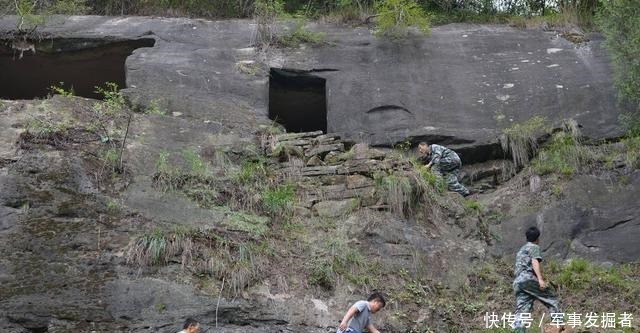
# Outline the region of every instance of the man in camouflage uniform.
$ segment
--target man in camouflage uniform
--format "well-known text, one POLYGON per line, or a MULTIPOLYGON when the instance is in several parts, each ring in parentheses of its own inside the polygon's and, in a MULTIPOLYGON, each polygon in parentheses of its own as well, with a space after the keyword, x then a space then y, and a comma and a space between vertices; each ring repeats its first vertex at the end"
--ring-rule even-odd
MULTIPOLYGON (((513 325, 514 332, 523 333, 525 329, 522 319, 522 314, 531 314, 533 307, 533 302, 537 300, 543 303, 552 314, 560 314, 559 304, 557 296, 553 287, 547 285, 543 278, 541 265, 542 257, 539 242, 540 230, 536 227, 530 227, 526 232, 527 243, 517 252, 515 263, 515 278, 513 283, 516 299, 516 309, 515 313, 516 319, 513 325)), ((559 321, 562 322, 561 316, 555 315, 559 317, 559 321)))
POLYGON ((425 142, 419 143, 420 161, 425 164, 427 168, 431 168, 436 173, 442 176, 446 181, 448 186, 448 190, 456 192, 464 196, 471 194, 469 190, 459 182, 458 177, 461 166, 461 161, 458 155, 454 151, 443 146, 433 144, 429 145, 425 142))

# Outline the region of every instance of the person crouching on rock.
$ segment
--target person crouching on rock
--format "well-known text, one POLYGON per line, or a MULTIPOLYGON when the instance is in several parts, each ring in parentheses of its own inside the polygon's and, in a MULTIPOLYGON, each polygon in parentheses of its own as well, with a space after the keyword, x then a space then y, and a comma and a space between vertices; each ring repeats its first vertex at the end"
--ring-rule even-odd
POLYGON ((459 182, 458 177, 462 164, 459 156, 454 151, 443 146, 433 144, 429 145, 425 142, 419 142, 419 149, 420 155, 419 159, 427 168, 431 168, 437 174, 441 176, 446 180, 449 191, 457 192, 463 196, 467 196, 471 193, 466 187, 459 182))
POLYGON ((184 323, 183 328, 184 329, 177 333, 199 333, 200 331, 200 327, 199 322, 192 318, 187 318, 185 322, 184 323))
POLYGON ((370 316, 385 307, 386 303, 384 296, 378 292, 374 292, 368 297, 367 301, 362 300, 355 303, 351 306, 344 316, 338 328, 337 333, 363 333, 365 328, 371 333, 380 333, 380 331, 371 323, 370 316))

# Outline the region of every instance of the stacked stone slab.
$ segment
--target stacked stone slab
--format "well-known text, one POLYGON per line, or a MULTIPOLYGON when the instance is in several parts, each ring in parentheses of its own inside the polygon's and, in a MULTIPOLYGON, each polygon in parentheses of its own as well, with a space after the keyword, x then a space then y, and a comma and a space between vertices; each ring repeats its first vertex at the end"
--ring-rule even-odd
POLYGON ((380 200, 375 186, 374 175, 381 172, 390 172, 394 170, 409 170, 410 164, 379 149, 373 149, 363 142, 353 145, 345 142, 337 135, 318 132, 289 133, 270 136, 264 145, 267 154, 272 157, 277 158, 281 167, 280 171, 297 180, 298 198, 296 213, 302 215, 316 214, 323 217, 337 217, 346 214, 359 207, 372 207, 385 209, 384 200, 380 200))

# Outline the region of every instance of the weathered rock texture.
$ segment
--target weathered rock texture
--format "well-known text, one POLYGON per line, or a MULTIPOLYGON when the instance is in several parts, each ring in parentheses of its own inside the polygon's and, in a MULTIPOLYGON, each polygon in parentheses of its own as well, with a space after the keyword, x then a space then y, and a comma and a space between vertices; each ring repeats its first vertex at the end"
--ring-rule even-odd
MULTIPOLYGON (((430 36, 414 36, 399 42, 376 39, 367 28, 343 28, 327 25, 312 25, 311 29, 326 33, 324 45, 294 49, 273 49, 267 53, 257 53, 251 43, 255 26, 249 21, 228 21, 212 22, 200 20, 132 17, 83 17, 59 18, 41 30, 57 37, 126 39, 155 38, 155 47, 136 50, 126 61, 128 93, 135 102, 147 104, 153 99, 182 116, 211 121, 226 129, 249 130, 267 118, 269 67, 301 70, 326 79, 327 127, 329 132, 342 133, 343 137, 376 145, 388 145, 408 137, 450 145, 486 147, 495 140, 496 129, 539 115, 545 116, 553 122, 572 117, 581 124, 585 135, 593 137, 613 137, 619 135, 618 116, 623 110, 616 103, 609 63, 599 35, 588 35, 589 42, 574 44, 554 32, 517 29, 505 26, 459 24, 435 27, 430 36)), ((0 31, 13 28, 14 18, 6 17, 0 20, 0 31)), ((284 25, 279 31, 286 33, 284 25)))

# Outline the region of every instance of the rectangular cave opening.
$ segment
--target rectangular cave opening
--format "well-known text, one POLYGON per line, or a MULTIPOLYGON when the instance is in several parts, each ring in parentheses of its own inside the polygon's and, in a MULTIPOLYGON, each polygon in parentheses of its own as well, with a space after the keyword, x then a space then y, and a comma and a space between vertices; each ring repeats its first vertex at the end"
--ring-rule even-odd
POLYGON ((43 98, 51 94, 51 86, 61 86, 67 90, 73 90, 75 95, 95 99, 102 99, 101 95, 96 92, 96 86, 104 87, 106 82, 114 82, 121 88, 126 88, 126 78, 125 63, 126 59, 136 49, 142 47, 152 47, 156 40, 148 38, 135 40, 81 39, 68 38, 55 38, 32 41, 27 39, 12 39, 0 40, 0 72, 2 76, 0 83, 0 98, 13 100, 43 98))
POLYGON ((327 79, 312 75, 307 72, 273 68, 270 70, 269 93, 269 118, 284 126, 288 132, 307 132, 320 130, 325 133, 327 132, 326 80, 327 79))

